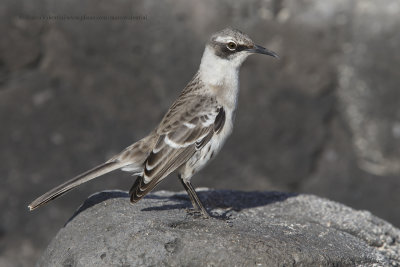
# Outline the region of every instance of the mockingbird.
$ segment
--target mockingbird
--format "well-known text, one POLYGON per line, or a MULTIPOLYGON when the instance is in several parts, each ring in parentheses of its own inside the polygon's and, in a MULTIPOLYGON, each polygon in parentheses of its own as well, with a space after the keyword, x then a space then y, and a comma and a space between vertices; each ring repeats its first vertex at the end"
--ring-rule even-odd
POLYGON ((158 126, 147 136, 133 144, 106 162, 73 178, 49 191, 32 202, 28 207, 31 211, 58 197, 81 184, 107 173, 119 169, 132 173, 138 177, 129 192, 131 202, 134 203, 138 201, 148 193, 169 174, 176 171, 191 200, 194 209, 202 213, 205 217, 209 216, 196 193, 190 181, 192 176, 206 165, 206 163, 218 153, 225 141, 232 131, 235 111, 237 103, 239 84, 239 70, 241 65, 249 55, 256 53, 267 55, 278 58, 277 54, 265 48, 255 44, 247 35, 235 29, 227 28, 212 35, 205 48, 198 71, 169 109, 158 126))

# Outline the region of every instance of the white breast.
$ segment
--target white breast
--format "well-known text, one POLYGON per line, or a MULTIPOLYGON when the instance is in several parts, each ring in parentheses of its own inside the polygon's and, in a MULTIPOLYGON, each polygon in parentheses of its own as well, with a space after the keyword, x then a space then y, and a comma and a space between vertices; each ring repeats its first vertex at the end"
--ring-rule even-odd
POLYGON ((200 150, 193 155, 193 156, 179 171, 183 179, 189 179, 196 173, 200 170, 212 159, 218 154, 225 142, 227 138, 231 133, 233 128, 233 110, 227 107, 225 110, 225 116, 226 116, 224 125, 222 129, 219 133, 215 133, 209 142, 200 150))
MULTIPOLYGON (((199 71, 200 79, 204 85, 204 89, 208 91, 207 93, 215 97, 218 103, 224 108, 225 114, 225 122, 222 130, 218 133, 214 134, 210 141, 199 151, 180 169, 181 177, 184 179, 189 179, 197 172, 205 166, 208 161, 214 157, 221 149, 227 138, 231 134, 233 127, 234 113, 237 106, 237 102, 239 86, 239 70, 241 62, 223 59, 215 55, 210 47, 206 47, 201 62, 199 71)), ((244 59, 240 58, 238 60, 242 61, 244 59)))

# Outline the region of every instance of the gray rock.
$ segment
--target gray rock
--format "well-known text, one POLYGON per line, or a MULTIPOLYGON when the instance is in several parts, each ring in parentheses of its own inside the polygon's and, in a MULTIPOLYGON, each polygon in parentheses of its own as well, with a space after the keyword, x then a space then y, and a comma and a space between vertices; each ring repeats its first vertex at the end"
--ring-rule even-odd
POLYGON ((135 205, 130 205, 127 193, 120 191, 101 192, 90 197, 59 232, 40 259, 36 266, 207 266, 382 266, 400 266, 400 230, 365 211, 357 211, 338 203, 310 195, 298 195, 275 192, 254 192, 202 190, 199 195, 215 217, 211 219, 198 218, 188 214, 186 208, 190 207, 190 202, 186 194, 161 191, 151 194, 135 205))
MULTIPOLYGON (((241 190, 267 190, 290 191, 320 195, 358 209, 366 209, 400 228, 400 178, 400 89, 399 16, 400 1, 348 0, 325 1, 317 0, 257 0, 187 1, 127 0, 105 1, 95 5, 92 0, 70 0, 66 2, 43 0, 1 0, 0 7, 0 148, 0 266, 32 266, 51 239, 77 206, 91 193, 112 188, 128 189, 132 179, 123 179, 118 171, 84 186, 40 210, 28 214, 26 207, 34 198, 78 173, 96 165, 145 135, 157 124, 172 102, 197 69, 205 41, 211 33, 229 25, 243 30, 259 43, 279 53, 280 61, 253 56, 247 61, 241 71, 241 91, 234 132, 216 159, 193 179, 196 186, 241 190), (52 20, 28 20, 19 16, 62 15, 147 15, 146 21, 52 20)), ((159 185, 158 189, 183 190, 175 177, 159 185)))

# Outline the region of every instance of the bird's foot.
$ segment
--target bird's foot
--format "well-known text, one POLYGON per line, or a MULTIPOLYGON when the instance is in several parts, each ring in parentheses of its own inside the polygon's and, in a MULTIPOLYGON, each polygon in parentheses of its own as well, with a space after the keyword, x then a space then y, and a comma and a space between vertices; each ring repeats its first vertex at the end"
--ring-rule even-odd
POLYGON ((209 219, 211 217, 207 212, 203 212, 200 210, 192 208, 187 208, 189 209, 186 209, 187 214, 194 217, 194 218, 198 218, 209 219))

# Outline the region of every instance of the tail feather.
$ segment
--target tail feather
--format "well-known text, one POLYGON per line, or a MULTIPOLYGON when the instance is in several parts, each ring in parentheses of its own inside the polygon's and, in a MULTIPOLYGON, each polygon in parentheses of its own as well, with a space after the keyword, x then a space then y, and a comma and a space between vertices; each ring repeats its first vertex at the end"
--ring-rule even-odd
POLYGON ((100 176, 115 170, 123 167, 129 165, 129 163, 116 161, 117 162, 107 162, 100 165, 73 178, 70 180, 56 187, 39 197, 30 204, 28 206, 29 210, 33 210, 43 205, 56 198, 73 189, 81 184, 100 176))

